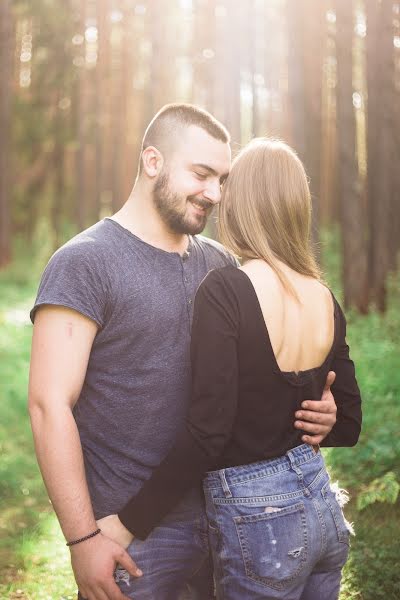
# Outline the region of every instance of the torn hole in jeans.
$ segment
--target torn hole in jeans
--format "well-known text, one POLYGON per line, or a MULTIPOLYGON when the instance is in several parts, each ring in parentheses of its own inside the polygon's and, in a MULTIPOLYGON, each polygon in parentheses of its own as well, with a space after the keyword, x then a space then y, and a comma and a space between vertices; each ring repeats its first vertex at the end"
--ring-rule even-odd
POLYGON ((120 583, 118 582, 124 583, 128 586, 130 587, 130 576, 128 572, 123 568, 119 566, 118 566, 116 570, 115 569, 114 578, 116 583, 120 583))
MULTIPOLYGON (((349 494, 346 489, 340 488, 337 481, 330 485, 331 490, 335 495, 336 500, 341 508, 346 505, 349 500, 349 494)), ((343 515, 346 527, 351 535, 355 535, 353 523, 350 523, 343 515)))
POLYGON ((298 558, 301 554, 304 548, 303 547, 299 547, 299 548, 294 549, 288 552, 288 556, 290 556, 294 558, 298 558))

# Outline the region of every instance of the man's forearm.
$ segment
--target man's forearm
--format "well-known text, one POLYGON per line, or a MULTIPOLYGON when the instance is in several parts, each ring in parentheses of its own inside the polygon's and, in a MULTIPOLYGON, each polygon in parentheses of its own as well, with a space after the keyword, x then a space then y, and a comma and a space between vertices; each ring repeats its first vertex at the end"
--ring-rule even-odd
POLYGON ((33 403, 30 407, 30 414, 37 457, 45 484, 65 537, 68 541, 81 538, 97 529, 86 481, 82 451, 79 435, 70 407, 66 405, 61 407, 59 403, 55 403, 53 408, 43 408, 38 404, 33 403))

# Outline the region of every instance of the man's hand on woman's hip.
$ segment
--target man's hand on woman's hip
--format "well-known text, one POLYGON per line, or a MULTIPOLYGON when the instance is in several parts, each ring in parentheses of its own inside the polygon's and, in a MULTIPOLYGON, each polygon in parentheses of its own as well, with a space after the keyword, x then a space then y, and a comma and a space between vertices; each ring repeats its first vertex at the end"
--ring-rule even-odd
POLYGON ((294 426, 310 434, 302 436, 302 441, 312 445, 316 445, 320 444, 332 429, 336 422, 336 417, 337 409, 334 398, 330 389, 335 380, 336 375, 332 370, 328 374, 324 389, 320 400, 306 400, 302 402, 302 410, 295 412, 296 420, 294 426))

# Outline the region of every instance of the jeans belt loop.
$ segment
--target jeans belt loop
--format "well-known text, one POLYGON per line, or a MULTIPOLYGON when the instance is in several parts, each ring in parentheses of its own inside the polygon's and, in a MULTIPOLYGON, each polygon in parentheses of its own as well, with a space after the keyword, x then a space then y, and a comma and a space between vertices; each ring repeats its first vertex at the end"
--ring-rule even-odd
POLYGON ((233 496, 229 488, 225 475, 225 470, 223 469, 219 471, 219 474, 223 491, 226 498, 232 498, 233 496))
POLYGON ((296 460, 291 451, 288 451, 286 454, 290 462, 291 467, 294 472, 296 473, 301 483, 303 483, 303 473, 302 471, 296 463, 296 460))

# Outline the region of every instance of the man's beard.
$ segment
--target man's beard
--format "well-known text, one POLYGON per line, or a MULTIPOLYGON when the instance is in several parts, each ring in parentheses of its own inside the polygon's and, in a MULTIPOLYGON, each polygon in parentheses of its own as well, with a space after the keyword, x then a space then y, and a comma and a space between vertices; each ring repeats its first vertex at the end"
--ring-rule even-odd
POLYGON ((167 172, 163 172, 159 177, 154 186, 153 193, 153 198, 154 204, 159 214, 164 222, 174 233, 194 235, 201 233, 206 225, 208 213, 191 218, 186 215, 186 209, 188 202, 195 201, 197 205, 209 210, 211 206, 210 203, 194 196, 187 196, 183 204, 182 197, 178 194, 173 192, 169 186, 169 177, 167 172))

